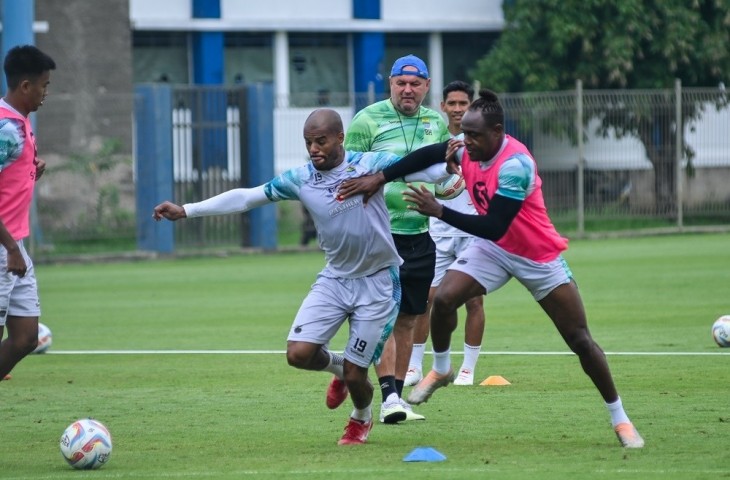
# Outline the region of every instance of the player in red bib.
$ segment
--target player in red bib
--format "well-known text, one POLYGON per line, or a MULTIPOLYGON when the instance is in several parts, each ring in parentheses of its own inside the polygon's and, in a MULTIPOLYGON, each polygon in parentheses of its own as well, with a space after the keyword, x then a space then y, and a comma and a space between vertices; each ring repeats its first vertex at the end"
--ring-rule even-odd
POLYGON ((50 57, 32 45, 13 47, 5 57, 4 70, 9 91, 0 102, 0 339, 7 325, 8 336, 0 345, 0 379, 5 379, 16 364, 35 349, 38 341, 38 322, 40 310, 36 279, 33 264, 25 249, 23 240, 30 235, 29 216, 35 183, 45 170, 45 163, 36 156, 36 145, 29 115, 42 105, 50 80, 50 71, 55 69, 55 63, 50 57))
MULTIPOLYGON (((568 241, 558 234, 547 214, 535 161, 525 146, 504 132, 504 112, 495 92, 483 89, 462 119, 463 147, 457 153, 467 186, 478 215, 460 213, 440 204, 429 191, 412 186, 403 193, 414 209, 425 215, 436 217, 478 238, 451 265, 435 294, 431 312, 431 331, 434 354, 433 368, 410 393, 407 400, 415 405, 427 401, 436 390, 451 383, 455 376, 450 360, 451 336, 457 325, 457 309, 475 295, 485 295, 498 289, 514 276, 526 287, 550 318, 570 349, 577 355, 584 371, 590 378, 604 399, 616 434, 622 446, 629 448, 641 448, 645 444, 624 410, 603 351, 590 335, 582 300, 572 274, 561 254, 567 247, 568 241)), ((402 160, 373 176, 348 182, 341 187, 341 195, 346 196, 364 192, 368 195, 373 187, 425 166, 402 160)), ((438 153, 435 149, 430 161, 439 162, 438 153)))

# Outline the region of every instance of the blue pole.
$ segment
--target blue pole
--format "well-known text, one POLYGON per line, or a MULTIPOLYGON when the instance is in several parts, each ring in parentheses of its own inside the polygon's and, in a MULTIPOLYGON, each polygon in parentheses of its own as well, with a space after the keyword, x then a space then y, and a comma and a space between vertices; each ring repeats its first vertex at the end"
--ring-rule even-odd
MULTIPOLYGON (((385 53, 385 37, 383 32, 365 32, 353 34, 354 66, 355 110, 356 112, 368 105, 369 101, 365 93, 369 91, 371 84, 377 100, 384 91, 384 82, 385 74, 383 64, 385 53)), ((358 19, 381 19, 381 0, 353 0, 353 18, 358 19)))
MULTIPOLYGON (((227 95, 222 89, 216 88, 224 83, 224 32, 193 32, 192 42, 193 82, 197 85, 213 86, 213 88, 200 90, 200 100, 194 107, 194 115, 201 124, 218 124, 225 125, 226 119, 227 95)), ((226 141, 224 129, 203 129, 197 138, 196 152, 198 157, 201 170, 205 172, 212 167, 225 168, 227 164, 226 141)), ((220 19, 221 15, 220 0, 192 0, 192 18, 220 19)))
POLYGON ((145 84, 136 86, 135 93, 138 99, 135 108, 137 144, 136 172, 137 173, 136 198, 137 245, 139 250, 173 253, 175 248, 174 227, 173 222, 155 222, 150 215, 154 206, 165 200, 174 198, 172 131, 172 86, 165 84, 145 84))
MULTIPOLYGON (((247 117, 256 121, 248 121, 248 153, 249 157, 248 172, 250 186, 255 186, 268 182, 274 175, 274 140, 273 135, 274 127, 274 92, 272 84, 257 83, 247 87, 247 117)), ((271 250, 276 249, 277 245, 276 205, 266 205, 249 211, 250 227, 250 246, 271 250)))
POLYGON ((369 100, 365 93, 370 91, 370 87, 372 83, 375 100, 379 100, 384 90, 384 78, 383 65, 385 49, 384 33, 375 32, 353 33, 353 49, 355 61, 354 67, 355 109, 355 113, 369 104, 369 100))
MULTIPOLYGON (((15 46, 22 45, 34 45, 33 23, 34 19, 34 0, 2 0, 2 25, 3 29, 2 34, 2 54, 3 60, 9 50, 15 46)), ((7 85, 4 75, 2 75, 2 89, 3 93, 7 91, 7 85)))

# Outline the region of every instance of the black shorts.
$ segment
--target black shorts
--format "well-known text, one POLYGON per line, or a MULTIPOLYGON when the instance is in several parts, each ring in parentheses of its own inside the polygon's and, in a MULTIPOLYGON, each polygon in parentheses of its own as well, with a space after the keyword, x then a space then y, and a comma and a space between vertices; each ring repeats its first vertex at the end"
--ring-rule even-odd
POLYGON ((434 276, 436 257, 436 247, 428 232, 420 234, 408 235, 393 234, 394 243, 399 254, 404 262, 400 267, 400 276, 402 296, 399 313, 414 315, 419 315, 426 312, 429 290, 434 276))

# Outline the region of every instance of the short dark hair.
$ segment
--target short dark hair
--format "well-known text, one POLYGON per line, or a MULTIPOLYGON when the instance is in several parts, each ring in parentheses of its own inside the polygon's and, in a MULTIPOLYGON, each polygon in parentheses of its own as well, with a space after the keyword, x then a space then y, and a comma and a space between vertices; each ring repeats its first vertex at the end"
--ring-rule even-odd
POLYGON ((45 72, 56 68, 56 64, 52 58, 33 45, 24 45, 11 48, 6 55, 4 62, 4 70, 8 87, 11 90, 17 88, 24 78, 36 79, 45 72))
POLYGON ((447 97, 449 93, 457 91, 461 91, 467 94, 469 101, 472 101, 474 96, 474 90, 471 85, 465 82, 460 80, 456 80, 451 82, 444 87, 442 92, 443 96, 443 101, 446 101, 447 97))
POLYGON ((504 125, 504 111, 496 93, 488 89, 481 89, 479 92, 479 98, 473 101, 469 107, 469 111, 481 111, 481 114, 487 127, 492 127, 498 124, 504 125))

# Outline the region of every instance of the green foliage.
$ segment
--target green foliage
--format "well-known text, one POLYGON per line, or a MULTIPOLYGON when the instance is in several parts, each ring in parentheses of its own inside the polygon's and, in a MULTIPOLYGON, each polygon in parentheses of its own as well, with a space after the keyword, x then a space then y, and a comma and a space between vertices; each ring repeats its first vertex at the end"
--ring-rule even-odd
MULTIPOLYGON (((482 85, 499 92, 539 92, 574 89, 577 80, 581 80, 585 89, 665 89, 648 96, 639 95, 616 102, 605 102, 585 109, 583 119, 586 126, 594 117, 601 121, 598 134, 635 137, 643 143, 655 171, 656 211, 677 211, 673 194, 677 180, 673 164, 677 154, 675 102, 673 90, 676 78, 681 80, 683 87, 714 87, 730 80, 730 0, 697 0, 690 2, 679 0, 553 0, 517 1, 504 4, 506 28, 491 51, 477 63, 474 76, 482 85)), ((682 101, 682 125, 700 117, 705 103, 715 103, 718 109, 727 107, 727 96, 721 88, 717 93, 702 101, 682 101)), ((575 127, 572 120, 561 123, 558 115, 555 122, 550 124, 550 131, 561 130, 563 135, 574 140, 575 127)), ((688 160, 687 174, 692 174, 694 150, 683 142, 680 153, 688 160)))
MULTIPOLYGON (((119 186, 111 181, 104 181, 104 175, 112 172, 121 165, 131 164, 131 158, 122 154, 123 145, 119 139, 105 139, 97 151, 71 154, 64 164, 48 168, 50 172, 69 172, 80 176, 88 181, 90 190, 96 195, 95 201, 88 211, 82 214, 78 220, 77 233, 82 232, 85 237, 115 236, 120 233, 124 234, 134 227, 134 213, 122 207, 119 186)), ((58 232, 58 237, 62 238, 64 233, 58 232)), ((52 209, 53 205, 47 207, 52 209)), ((54 232, 49 232, 54 236, 54 232)))
POLYGON ((62 165, 50 168, 49 171, 69 171, 74 173, 78 173, 92 180, 97 179, 98 175, 112 170, 117 167, 120 163, 129 163, 131 159, 119 155, 122 150, 122 142, 118 139, 109 138, 103 141, 98 151, 94 152, 77 153, 69 155, 68 160, 62 165))
MULTIPOLYGON (((55 334, 48 354, 31 356, 19 364, 11 381, 0 383, 3 400, 3 436, 8 444, 0 461, 0 477, 9 480, 49 479, 78 477, 151 479, 170 478, 259 478, 458 479, 591 478, 610 480, 724 478, 727 474, 726 445, 730 427, 727 399, 729 356, 711 342, 710 327, 716 317, 730 312, 726 297, 730 274, 726 263, 729 234, 572 242, 565 255, 580 285, 592 333, 605 350, 625 406, 648 443, 643 450, 629 451, 619 448, 600 397, 543 312, 516 280, 486 298, 487 325, 482 356, 477 366, 478 378, 501 374, 513 383, 506 387, 448 387, 417 409, 428 420, 399 426, 375 425, 368 446, 348 448, 336 447, 352 403, 331 412, 323 404, 328 375, 289 368, 283 353, 288 330, 300 303, 324 261, 320 253, 241 256, 101 264, 36 265, 43 302, 43 320, 55 334), (115 443, 110 463, 94 473, 73 472, 58 453, 58 436, 71 421, 90 415, 109 426, 115 443), (403 463, 402 458, 417 446, 431 446, 448 456, 443 463, 403 463), (188 350, 216 350, 219 354, 134 353, 130 350, 188 350), (125 350, 129 353, 73 354, 77 351, 125 350), (270 353, 226 353, 222 350, 266 350, 270 353), (527 355, 518 352, 555 352, 559 354, 527 355)), ((453 341, 454 361, 458 361, 464 336, 461 322, 453 341)), ((343 334, 331 343, 336 350, 344 345, 343 334)))
POLYGON ((678 0, 566 0, 517 1, 504 4, 506 27, 494 48, 477 65, 475 76, 485 86, 497 91, 547 91, 572 89, 577 79, 582 79, 587 89, 609 89, 616 88, 649 89, 672 88, 677 77, 686 86, 715 86, 722 81, 727 83, 730 68, 730 0, 701 0, 689 2, 678 0))

